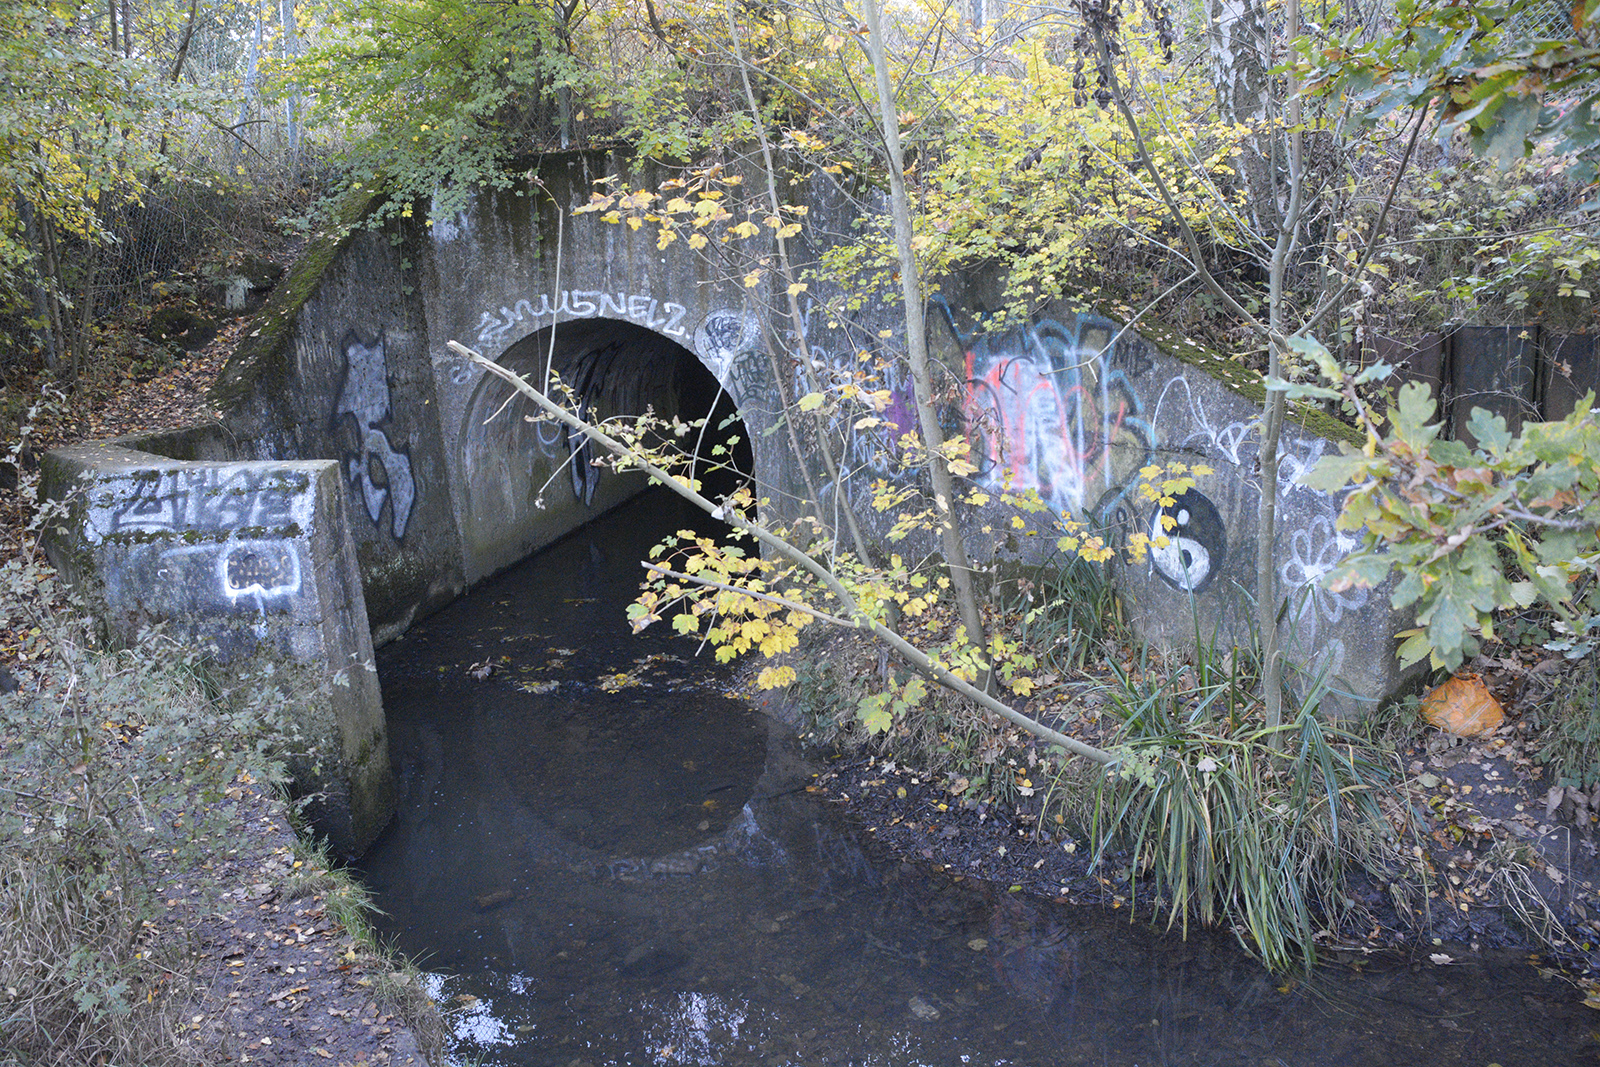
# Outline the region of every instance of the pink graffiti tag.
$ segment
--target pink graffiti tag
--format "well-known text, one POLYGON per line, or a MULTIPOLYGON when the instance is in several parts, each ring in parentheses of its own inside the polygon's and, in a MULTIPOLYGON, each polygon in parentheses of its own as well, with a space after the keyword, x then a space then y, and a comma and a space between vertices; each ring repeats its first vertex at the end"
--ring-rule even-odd
POLYGON ((1110 367, 1105 353, 1083 351, 1072 334, 1057 322, 1046 322, 992 338, 962 338, 966 365, 964 412, 981 483, 1018 490, 1033 489, 1057 511, 1079 513, 1107 490, 1123 487, 1152 452, 1150 429, 1139 416, 1140 406, 1123 373, 1110 367))

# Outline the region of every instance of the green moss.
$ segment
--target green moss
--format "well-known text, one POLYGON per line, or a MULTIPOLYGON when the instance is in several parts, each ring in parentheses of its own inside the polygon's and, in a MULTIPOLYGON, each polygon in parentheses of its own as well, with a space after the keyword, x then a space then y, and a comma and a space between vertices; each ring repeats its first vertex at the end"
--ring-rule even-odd
MULTIPOLYGON (((1264 380, 1259 374, 1202 346, 1179 336, 1175 331, 1161 325, 1140 323, 1138 334, 1165 354, 1186 365, 1202 371, 1237 394, 1259 406, 1265 406, 1267 396, 1264 380)), ((1311 405, 1303 403, 1290 403, 1285 421, 1304 431, 1329 440, 1349 443, 1358 447, 1366 443, 1360 431, 1311 405)))

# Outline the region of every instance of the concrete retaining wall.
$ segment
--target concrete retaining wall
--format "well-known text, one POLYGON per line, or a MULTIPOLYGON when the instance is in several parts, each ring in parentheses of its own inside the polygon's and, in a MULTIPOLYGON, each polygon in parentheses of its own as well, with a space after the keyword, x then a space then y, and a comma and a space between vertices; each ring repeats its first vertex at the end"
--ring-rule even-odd
POLYGON ((44 494, 65 504, 68 535, 51 540, 51 559, 82 593, 114 645, 132 645, 143 628, 156 623, 199 653, 222 687, 278 689, 295 715, 300 735, 285 754, 299 795, 311 797, 306 814, 341 852, 361 852, 393 813, 392 776, 362 586, 355 565, 339 465, 330 461, 203 463, 174 461, 107 443, 50 451, 43 460, 44 494))
MULTIPOLYGON (((141 448, 211 465, 208 472, 154 456, 73 454, 57 460, 56 493, 81 481, 114 502, 147 477, 174 501, 190 483, 232 487, 244 471, 305 468, 326 556, 294 548, 301 575, 334 571, 346 536, 360 587, 340 602, 349 627, 381 644, 478 581, 596 516, 642 487, 596 466, 584 443, 535 420, 508 388, 449 351, 456 339, 537 378, 553 369, 598 417, 651 411, 693 417, 730 397, 743 421, 751 477, 777 520, 854 505, 870 536, 883 541, 898 516, 868 508, 875 480, 906 482, 898 461, 900 436, 915 426, 908 381, 872 358, 900 349, 902 322, 893 301, 869 299, 871 279, 813 276, 793 319, 768 235, 697 254, 682 239, 661 247, 656 233, 570 212, 588 202, 593 180, 631 167, 622 157, 575 153, 545 158, 515 189, 483 192, 455 219, 401 221, 377 232, 358 227, 318 239, 275 291, 216 388, 225 417, 220 429, 151 436, 141 448), (798 397, 819 390, 843 401, 824 423, 783 417, 798 397), (850 397, 862 387, 888 392, 888 407, 872 413, 850 397), (840 471, 830 478, 820 460, 825 442, 840 471), (745 284, 753 267, 769 271, 754 288, 745 284), (847 317, 824 309, 855 303, 847 317)), ((1025 326, 988 334, 975 325, 1000 301, 995 277, 947 278, 929 314, 945 432, 969 437, 980 487, 1033 489, 1059 514, 1082 514, 1118 530, 1156 532, 1160 519, 1135 491, 1140 467, 1177 461, 1214 468, 1173 509, 1174 543, 1121 572, 1120 589, 1143 634, 1164 643, 1245 641, 1254 585, 1256 480, 1253 429, 1262 387, 1233 363, 1147 329, 1142 335, 1081 307, 1047 306, 1025 326)), ((1286 431, 1276 571, 1291 605, 1286 633, 1305 675, 1326 675, 1354 711, 1396 690, 1393 634, 1402 627, 1382 591, 1330 594, 1315 583, 1353 544, 1333 528, 1339 502, 1293 481, 1348 430, 1310 418, 1286 431)), ((204 519, 178 508, 154 555, 84 510, 76 543, 61 548, 109 618, 213 619, 218 653, 238 663, 263 618, 274 635, 275 584, 230 600, 161 599, 161 554, 192 533, 212 562, 186 561, 182 589, 233 579, 217 554, 259 524, 220 509, 204 519)), ((808 214, 793 251, 799 263, 814 262, 834 235, 856 232, 855 205, 836 187, 811 178, 783 188, 808 214)), ((1045 556, 1055 537, 1012 538, 1008 515, 991 509, 965 517, 981 564, 1045 556)), ((256 638, 264 656, 299 655, 319 679, 366 652, 348 637, 256 638)), ((354 733, 342 740, 351 797, 383 791, 365 769, 373 753, 354 733)), ((735 216, 765 214, 763 180, 753 174, 725 203, 735 216)), ((375 689, 359 689, 367 708, 349 722, 382 722, 375 689)), ((661 183, 648 169, 629 180, 637 188, 661 183)), ((290 565, 285 547, 259 558, 290 565)), ((346 221, 358 221, 367 204, 351 202, 346 221)))

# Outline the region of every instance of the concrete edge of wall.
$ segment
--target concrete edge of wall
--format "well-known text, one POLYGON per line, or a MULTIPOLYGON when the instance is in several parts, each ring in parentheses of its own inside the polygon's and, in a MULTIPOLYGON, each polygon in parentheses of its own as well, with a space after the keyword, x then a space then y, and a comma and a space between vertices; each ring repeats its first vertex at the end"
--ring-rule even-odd
POLYGON ((43 456, 41 498, 61 509, 48 525, 45 546, 52 563, 79 594, 112 647, 132 646, 152 624, 201 652, 209 675, 241 705, 266 690, 283 700, 288 722, 263 726, 284 732, 282 752, 311 825, 342 853, 357 854, 377 836, 393 812, 393 789, 386 730, 361 585, 353 560, 345 499, 337 462, 191 462, 171 459, 105 442, 54 450, 43 456))

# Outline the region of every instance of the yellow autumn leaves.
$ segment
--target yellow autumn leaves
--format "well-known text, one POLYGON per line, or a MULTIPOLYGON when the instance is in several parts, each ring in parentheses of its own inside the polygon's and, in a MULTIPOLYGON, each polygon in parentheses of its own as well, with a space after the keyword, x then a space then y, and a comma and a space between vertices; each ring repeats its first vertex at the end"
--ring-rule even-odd
MULTIPOLYGON (((749 207, 741 219, 727 209, 728 188, 742 184, 742 175, 727 173, 720 165, 689 170, 681 177, 663 182, 658 190, 617 191, 613 187, 621 183, 618 176, 597 179, 589 203, 575 210, 575 214, 597 213, 604 223, 623 224, 636 233, 648 225, 655 228, 657 250, 663 250, 682 238, 693 251, 706 248, 714 238, 724 244, 752 239, 768 231, 780 242, 800 234, 807 209, 804 205, 783 205, 779 215, 749 207)), ((763 258, 742 278, 746 287, 754 287, 765 277, 768 260, 763 258)), ((791 295, 805 289, 804 283, 791 286, 791 295)))

